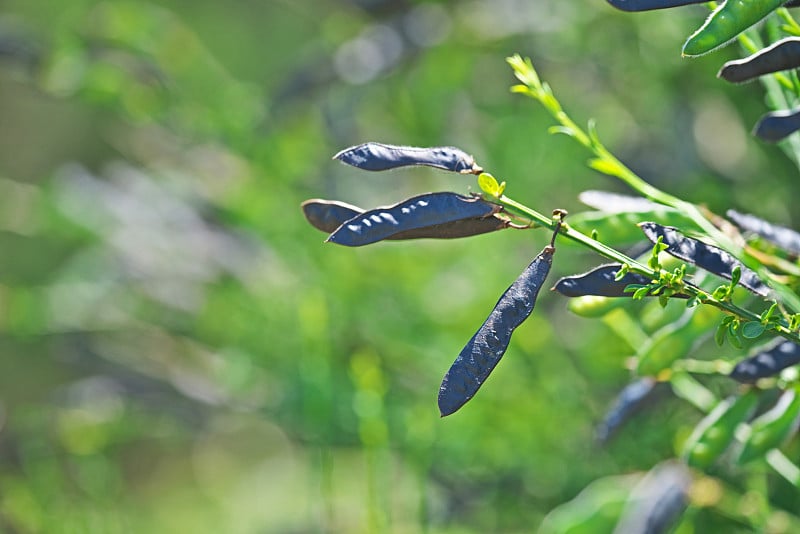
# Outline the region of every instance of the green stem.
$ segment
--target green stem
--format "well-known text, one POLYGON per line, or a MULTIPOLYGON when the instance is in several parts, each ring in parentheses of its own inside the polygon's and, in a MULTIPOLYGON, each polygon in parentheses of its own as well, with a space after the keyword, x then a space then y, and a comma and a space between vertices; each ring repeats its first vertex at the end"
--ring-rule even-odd
MULTIPOLYGON (((492 199, 500 202, 513 211, 518 212, 539 224, 553 231, 558 230, 559 234, 571 240, 581 244, 607 258, 621 264, 627 264, 632 271, 655 279, 659 279, 659 274, 653 269, 617 250, 584 234, 565 223, 557 221, 538 212, 504 195, 492 199)), ((760 321, 760 315, 740 307, 727 300, 718 300, 709 293, 695 286, 685 285, 681 291, 691 296, 696 296, 701 302, 715 307, 726 313, 733 315, 744 321, 760 321)), ((775 332, 787 339, 800 343, 800 336, 785 326, 780 325, 775 328, 775 332)))

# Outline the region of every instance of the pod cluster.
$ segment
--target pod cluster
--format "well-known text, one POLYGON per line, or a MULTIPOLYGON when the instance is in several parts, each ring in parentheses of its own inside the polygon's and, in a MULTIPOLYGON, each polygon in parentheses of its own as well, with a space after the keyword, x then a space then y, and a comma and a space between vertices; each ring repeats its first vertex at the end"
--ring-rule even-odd
MULTIPOLYGON (((387 240, 403 240, 424 238, 447 239, 473 236, 510 227, 522 228, 503 216, 501 206, 475 195, 466 196, 451 192, 432 192, 412 197, 390 206, 367 210, 336 200, 311 199, 301 203, 303 214, 312 226, 329 234, 326 242, 355 247, 387 240)), ((556 230, 551 241, 502 295, 487 319, 460 353, 444 377, 439 390, 438 402, 441 416, 451 415, 473 397, 507 350, 513 332, 531 314, 540 290, 550 270, 555 249, 554 241, 565 212, 556 210, 556 230)), ((360 169, 376 171, 423 165, 461 174, 480 174, 482 170, 470 155, 455 147, 440 147, 426 148, 390 145, 370 142, 348 148, 336 154, 333 158, 360 169)))
MULTIPOLYGON (((800 7, 800 0, 724 0, 709 16, 701 27, 691 35, 683 46, 682 55, 691 57, 703 55, 726 45, 731 42, 740 34, 765 18, 780 7, 800 7)), ((745 58, 726 62, 717 76, 733 83, 746 82, 764 75, 797 68, 800 64, 800 37, 788 37, 745 58)), ((753 130, 753 135, 767 142, 778 142, 800 129, 800 107, 792 110, 780 110, 767 113, 758 121, 753 130)), ((609 4, 619 9, 631 12, 664 9, 694 4, 706 3, 702 0, 608 0, 609 4)))

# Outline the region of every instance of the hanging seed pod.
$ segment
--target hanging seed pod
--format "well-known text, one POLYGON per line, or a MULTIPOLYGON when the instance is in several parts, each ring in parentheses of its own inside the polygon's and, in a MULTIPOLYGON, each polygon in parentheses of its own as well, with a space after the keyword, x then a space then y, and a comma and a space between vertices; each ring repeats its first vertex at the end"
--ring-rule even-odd
POLYGON ((567 297, 577 297, 589 295, 609 297, 632 297, 632 292, 625 292, 625 288, 631 284, 645 285, 651 282, 651 279, 643 275, 631 272, 626 273, 619 281, 614 278, 622 265, 618 264, 607 264, 595 268, 583 274, 564 277, 558 280, 552 290, 556 291, 567 297))
POLYGON ((682 52, 684 56, 696 56, 705 54, 728 43, 745 30, 757 23, 783 4, 787 0, 728 0, 722 4, 710 15, 706 21, 684 44, 682 52))
POLYGON ((762 378, 772 377, 779 374, 782 370, 800 363, 800 345, 790 341, 779 341, 766 350, 762 349, 756 354, 737 363, 729 376, 738 382, 751 384, 762 378))
POLYGON ((479 174, 484 170, 476 164, 472 156, 455 147, 435 147, 427 148, 391 145, 369 142, 342 150, 333 157, 347 164, 364 170, 375 171, 382 171, 407 166, 415 166, 422 165, 463 174, 479 174))
POLYGON ((554 241, 558 231, 558 226, 552 240, 502 295, 487 319, 463 349, 446 374, 441 384, 438 399, 439 408, 442 417, 452 414, 473 397, 498 363, 507 349, 514 330, 530 316, 541 288, 551 268, 553 256, 555 252, 554 241))
POLYGON ((762 457, 770 450, 779 447, 782 443, 795 433, 800 422, 800 397, 794 389, 789 389, 783 393, 773 408, 761 415, 752 422, 750 434, 746 440, 737 461, 740 465, 762 457))
POLYGON ((598 443, 605 444, 633 415, 639 411, 652 400, 658 390, 658 383, 654 378, 644 377, 626 385, 616 398, 604 418, 597 426, 595 430, 595 438, 598 443))
POLYGON ((722 401, 702 420, 697 425, 684 445, 682 454, 688 465, 700 469, 705 469, 711 466, 733 441, 735 431, 738 425, 747 421, 753 414, 758 404, 758 394, 756 390, 750 390, 740 396, 730 397, 722 401))
POLYGON ((724 64, 717 76, 733 83, 739 83, 751 80, 762 75, 800 67, 800 37, 788 37, 782 39, 750 56, 737 60, 730 61, 724 64))
POLYGON ((634 489, 629 498, 621 518, 613 532, 617 534, 663 534, 670 531, 688 505, 688 493, 692 480, 691 476, 686 466, 678 462, 670 461, 654 466, 634 489))
POLYGON ((735 224, 744 230, 754 233, 784 250, 793 254, 800 255, 800 234, 792 229, 775 225, 753 215, 739 213, 733 210, 729 210, 725 213, 735 224))
POLYGON ((755 136, 767 142, 778 142, 800 129, 800 108, 793 110, 784 110, 771 112, 763 115, 754 128, 753 133, 755 136))
POLYGON ((392 238, 402 233, 437 226, 436 232, 442 232, 441 226, 459 221, 490 217, 501 210, 501 206, 484 201, 478 197, 468 197, 449 192, 437 192, 416 196, 389 207, 379 208, 362 213, 345 222, 328 237, 327 242, 348 246, 361 246, 392 238))
POLYGON ((618 9, 629 12, 636 12, 671 8, 688 5, 704 3, 707 0, 607 0, 610 5, 618 9))
MULTIPOLYGON (((499 230, 514 226, 507 221, 494 217, 458 220, 450 222, 397 233, 387 238, 389 240, 404 240, 428 238, 437 239, 453 239, 474 236, 499 230)), ((365 212, 361 209, 343 202, 317 199, 312 199, 304 202, 301 206, 307 219, 314 227, 327 233, 333 232, 344 223, 356 216, 365 212)))
POLYGON ((732 281, 733 268, 739 267, 741 274, 739 282, 742 286, 760 296, 765 297, 769 295, 769 287, 760 279, 756 273, 748 268, 726 251, 714 246, 706 244, 698 240, 685 236, 677 228, 664 226, 651 222, 644 222, 639 225, 646 237, 655 244, 660 236, 667 247, 666 252, 673 256, 697 266, 712 273, 732 281))

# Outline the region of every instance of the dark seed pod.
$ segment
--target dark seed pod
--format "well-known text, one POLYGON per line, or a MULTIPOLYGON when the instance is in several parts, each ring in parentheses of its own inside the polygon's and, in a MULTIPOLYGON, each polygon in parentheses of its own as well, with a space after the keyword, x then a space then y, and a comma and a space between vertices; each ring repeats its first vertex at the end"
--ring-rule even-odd
MULTIPOLYGON (((389 240, 404 240, 430 238, 435 239, 453 239, 474 236, 507 228, 512 225, 507 221, 494 217, 458 220, 447 223, 425 227, 398 233, 386 239, 389 240)), ((314 227, 327 233, 333 232, 345 222, 365 212, 361 209, 343 202, 317 199, 312 199, 304 202, 301 206, 307 219, 314 227)))
POLYGON ((629 12, 634 12, 664 9, 688 5, 704 3, 707 0, 607 0, 610 5, 618 9, 629 12))
POLYGON ((717 76, 731 82, 738 83, 748 81, 760 76, 767 74, 800 67, 800 38, 794 37, 789 37, 778 41, 770 46, 763 49, 752 55, 742 59, 730 61, 724 64, 717 76))
POLYGON ((665 462, 654 467, 634 489, 627 502, 622 517, 614 530, 614 534, 660 534, 668 532, 684 511, 688 504, 688 492, 692 481, 691 476, 686 466, 678 462, 665 462))
MULTIPOLYGON (((485 201, 478 197, 468 197, 449 192, 435 192, 413 197, 390 207, 374 209, 360 214, 345 222, 328 237, 326 241, 347 246, 361 246, 392 238, 407 232, 434 227, 436 231, 441 233, 443 226, 459 221, 490 217, 500 210, 500 206, 485 201)), ((461 237, 461 235, 451 235, 451 237, 461 237)), ((409 238, 407 233, 404 238, 409 238)))
POLYGON ((319 199, 310 199, 302 202, 301 207, 306 218, 311 225, 320 230, 329 234, 333 232, 345 222, 358 215, 364 213, 362 209, 344 202, 319 199))
POLYGON ((790 7, 800 7, 800 0, 792 0, 788 2, 782 7, 792 8, 790 7))
POLYGON ((727 215, 734 223, 744 230, 754 233, 784 250, 793 254, 800 255, 800 233, 788 228, 774 225, 764 220, 752 215, 746 214, 742 214, 733 210, 728 210, 727 215))
POLYGON ((775 376, 784 369, 800 363, 800 345, 790 341, 780 341, 771 347, 737 363, 729 376, 738 382, 751 384, 762 378, 775 376))
POLYGON ((448 371, 441 384, 438 399, 439 408, 442 417, 452 414, 473 397, 503 356, 508 346, 512 333, 532 312, 539 292, 550 270, 555 247, 547 246, 531 263, 508 289, 502 295, 487 319, 461 352, 448 371))
POLYGON ((734 267, 739 267, 741 271, 740 284, 757 295, 764 297, 769 295, 769 288, 756 274, 727 252, 719 248, 686 236, 674 227, 662 226, 652 222, 644 222, 639 225, 648 239, 655 244, 660 236, 664 244, 668 246, 666 250, 669 254, 731 281, 734 267))
POLYGON ((479 174, 484 170, 476 164, 472 156, 455 147, 435 147, 427 148, 390 145, 372 142, 346 148, 333 157, 347 164, 364 170, 375 171, 382 171, 405 166, 423 165, 463 174, 479 174))
POLYGON ((557 281, 552 290, 556 291, 567 297, 577 297, 589 295, 611 297, 631 297, 632 293, 623 291, 630 284, 646 285, 651 281, 648 277, 632 272, 627 273, 619 280, 614 279, 621 265, 617 264, 602 265, 584 274, 564 277, 557 281))
POLYGON ((650 377, 644 377, 625 386, 616 398, 604 418, 597 426, 595 430, 595 438, 598 443, 604 444, 637 412, 643 408, 648 402, 653 400, 658 390, 658 382, 650 377))
POLYGON ((771 112, 763 115, 754 128, 753 133, 755 136, 767 142, 778 142, 800 129, 800 108, 793 110, 784 110, 771 112))

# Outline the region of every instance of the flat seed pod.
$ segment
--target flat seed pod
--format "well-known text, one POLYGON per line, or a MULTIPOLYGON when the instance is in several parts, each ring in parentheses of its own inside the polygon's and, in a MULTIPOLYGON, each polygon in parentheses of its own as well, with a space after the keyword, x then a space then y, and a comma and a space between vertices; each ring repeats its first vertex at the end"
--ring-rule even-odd
POLYGON ((754 420, 751 425, 751 431, 737 460, 740 465, 762 457, 770 450, 778 447, 786 440, 795 433, 800 422, 800 397, 794 389, 789 389, 782 394, 775 406, 754 420))
POLYGON ((362 213, 345 222, 328 237, 327 242, 348 246, 361 246, 392 238, 402 233, 432 227, 440 227, 436 230, 441 232, 441 226, 458 221, 489 217, 500 211, 500 206, 485 201, 478 197, 469 197, 449 192, 437 192, 416 196, 389 207, 379 208, 362 213))
POLYGON ((705 3, 706 0, 607 0, 610 5, 618 9, 629 12, 637 12, 671 8, 676 7, 695 4, 705 3))
POLYGON ((782 370, 800 363, 800 345, 788 340, 778 342, 766 350, 762 349, 756 354, 737 363, 729 376, 740 383, 754 383, 760 379, 774 376, 781 372, 782 370))
POLYGON ((705 54, 732 41, 735 37, 753 25, 757 23, 783 4, 787 0, 727 0, 713 11, 705 22, 684 44, 682 52, 684 56, 696 56, 705 54))
POLYGON ((753 133, 755 136, 767 142, 778 142, 800 129, 800 109, 776 111, 763 115, 754 128, 753 133))
POLYGON ((343 202, 319 199, 310 199, 302 202, 301 207, 306 218, 309 223, 316 228, 329 234, 337 229, 343 223, 364 212, 362 209, 352 205, 343 202))
POLYGON ((644 377, 626 385, 616 398, 604 418, 597 426, 595 430, 595 437, 598 443, 604 444, 637 412, 643 408, 648 402, 652 400, 657 390, 658 381, 649 377, 644 377))
POLYGON ((550 270, 555 247, 547 246, 530 264, 510 287, 505 291, 484 323, 463 349, 446 374, 441 384, 438 399, 439 408, 442 417, 452 414, 473 397, 505 353, 513 332, 532 312, 539 292, 550 270))
POLYGON ((735 224, 744 230, 754 233, 784 250, 793 254, 800 255, 800 234, 794 230, 785 227, 774 225, 753 215, 739 213, 733 210, 728 210, 727 215, 735 224))
POLYGON ((606 264, 595 268, 583 274, 564 277, 558 280, 552 290, 556 291, 567 297, 579 297, 589 295, 611 297, 632 297, 632 293, 623 291, 629 284, 638 284, 645 285, 651 282, 650 278, 639 274, 630 272, 625 274, 619 281, 614 279, 621 266, 620 264, 606 264))
MULTIPOLYGON (((511 225, 507 221, 494 217, 458 220, 447 223, 425 227, 398 233, 386 239, 389 240, 404 240, 428 238, 437 239, 453 239, 474 236, 507 228, 511 225)), ((317 199, 312 199, 304 202, 301 206, 307 219, 314 227, 327 233, 333 232, 343 224, 358 215, 363 214, 364 210, 343 202, 317 199)))
POLYGON ((800 67, 800 37, 788 37, 782 39, 750 56, 737 60, 730 61, 724 64, 717 76, 730 82, 739 83, 751 80, 762 75, 800 67))
POLYGON ((739 396, 732 396, 718 403, 711 412, 698 423, 692 433, 684 444, 682 456, 690 466, 701 469, 705 469, 711 466, 733 441, 736 428, 739 424, 747 421, 753 414, 758 405, 758 393, 754 390, 750 390, 739 396))
POLYGON ((663 238, 663 243, 669 247, 665 251, 675 257, 698 266, 707 271, 732 281, 732 272, 735 267, 739 267, 741 271, 740 284, 752 292, 763 297, 767 297, 769 293, 769 288, 756 274, 727 252, 719 248, 686 236, 674 227, 664 226, 651 222, 644 222, 639 225, 646 236, 651 242, 656 243, 659 237, 663 238))
POLYGON ((346 148, 333 157, 347 164, 364 170, 375 171, 383 171, 401 167, 422 165, 464 174, 478 174, 484 170, 476 164, 472 156, 455 147, 434 147, 428 148, 390 145, 372 142, 346 148))
POLYGON ((692 482, 691 476, 686 466, 678 462, 670 461, 659 464, 650 471, 634 489, 630 496, 620 520, 613 532, 617 534, 661 534, 670 532, 688 505, 688 492, 692 482))

